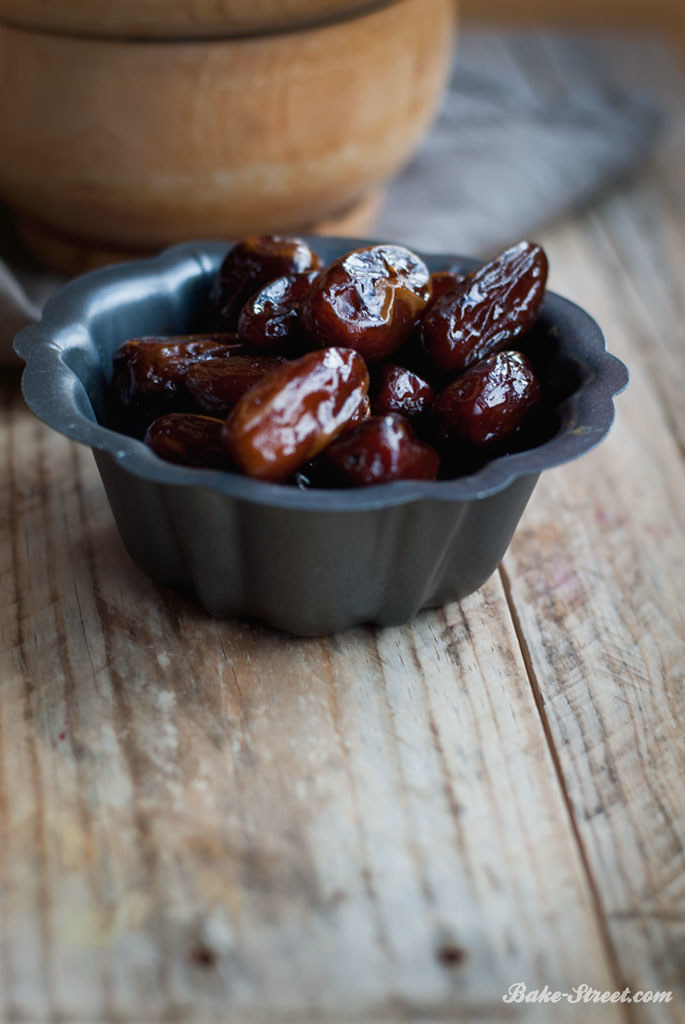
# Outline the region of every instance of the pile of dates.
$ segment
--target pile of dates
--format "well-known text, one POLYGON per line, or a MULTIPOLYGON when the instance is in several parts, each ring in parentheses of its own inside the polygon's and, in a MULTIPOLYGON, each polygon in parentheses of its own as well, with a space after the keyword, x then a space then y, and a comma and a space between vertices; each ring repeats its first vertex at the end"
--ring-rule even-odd
POLYGON ((355 487, 401 479, 430 479, 457 476, 502 451, 524 427, 542 392, 529 358, 514 347, 540 315, 547 277, 547 260, 540 246, 523 241, 466 276, 448 270, 431 274, 421 258, 398 244, 373 245, 347 253, 324 268, 317 253, 302 239, 270 236, 243 240, 229 251, 212 286, 214 333, 129 339, 115 353, 107 406, 110 426, 143 439, 159 457, 184 465, 227 469, 262 480, 308 487, 355 487))

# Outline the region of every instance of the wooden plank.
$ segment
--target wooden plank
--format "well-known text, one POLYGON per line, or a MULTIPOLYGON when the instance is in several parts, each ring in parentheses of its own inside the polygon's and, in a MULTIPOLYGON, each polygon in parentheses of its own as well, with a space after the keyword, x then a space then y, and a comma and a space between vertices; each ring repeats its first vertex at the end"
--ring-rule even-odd
MULTIPOLYGON (((2 848, 0 887, 2 1010, 5 1021, 172 1021, 291 1022, 504 1020, 517 1011, 500 1000, 513 982, 564 989, 581 982, 612 991, 618 984, 604 951, 602 929, 534 703, 501 587, 496 578, 461 606, 423 615, 408 629, 355 631, 329 640, 296 640, 255 626, 214 622, 183 598, 156 589, 124 557, 90 455, 37 423, 14 399, 4 413, 2 458, 13 496, 3 534, 14 542, 3 550, 1 627, 6 641, 0 686, 0 797, 2 848)), ((607 1007, 603 1020, 625 1021, 624 1007, 607 1007)), ((577 1020, 574 1007, 560 1007, 559 1019, 577 1020)))
MULTIPOLYGON (((590 259, 596 234, 586 222, 584 228, 570 225, 547 240, 557 279, 606 326, 610 347, 628 362, 634 379, 618 405, 618 418, 608 442, 581 462, 547 474, 540 485, 541 500, 532 503, 504 563, 511 599, 531 666, 531 674, 552 736, 579 833, 609 924, 613 945, 625 982, 635 989, 671 989, 683 1000, 685 933, 685 813, 683 793, 685 702, 685 575, 683 571, 683 538, 685 531, 685 471, 661 405, 649 387, 649 372, 634 339, 622 329, 637 309, 623 305, 631 291, 615 286, 615 268, 590 259)), ((637 1020, 679 1020, 677 1008, 643 1006, 637 1012, 637 1020)))
POLYGON ((592 69, 610 79, 633 66, 672 113, 671 129, 660 155, 646 173, 577 220, 558 226, 544 238, 553 269, 551 284, 587 307, 605 328, 609 347, 627 362, 633 376, 628 391, 619 398, 617 422, 607 443, 582 461, 546 475, 539 487, 543 499, 532 504, 504 562, 503 577, 544 722, 549 730, 584 855, 608 922, 610 943, 624 981, 633 989, 673 990, 675 999, 669 1004, 631 1006, 634 1019, 644 1021, 680 1020, 685 990, 685 823, 683 727, 685 723, 685 471, 683 451, 682 246, 683 210, 664 183, 685 154, 682 108, 675 105, 674 81, 683 79, 661 47, 555 39, 541 40, 562 85, 570 89, 592 69))
POLYGON ((669 430, 685 454, 685 350, 682 327, 685 310, 679 276, 673 269, 685 266, 685 238, 679 224, 672 216, 672 205, 663 200, 664 191, 641 184, 612 199, 588 225, 588 230, 611 278, 615 293, 613 316, 622 330, 630 331, 632 343, 641 355, 641 368, 651 381, 669 430), (658 217, 649 210, 657 201, 660 208, 658 217), (645 224, 658 226, 645 232, 645 224))

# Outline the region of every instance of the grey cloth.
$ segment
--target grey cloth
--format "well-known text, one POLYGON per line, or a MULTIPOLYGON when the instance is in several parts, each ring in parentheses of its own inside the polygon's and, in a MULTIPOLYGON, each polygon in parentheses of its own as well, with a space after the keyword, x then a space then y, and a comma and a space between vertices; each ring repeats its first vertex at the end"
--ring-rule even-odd
MULTIPOLYGON (((587 201, 618 178, 635 169, 651 151, 662 124, 661 112, 646 96, 619 88, 587 84, 585 72, 568 86, 535 83, 535 74, 506 59, 506 38, 494 35, 466 37, 460 46, 441 114, 413 162, 390 186, 374 235, 429 251, 484 255, 531 235, 539 226, 587 201)), ((6 214, 0 218, 0 360, 11 358, 11 340, 17 330, 37 318, 48 294, 62 281, 57 275, 43 272, 20 249, 6 214)), ((601 67, 588 80, 601 76, 601 67)))
POLYGON ((0 339, 0 346, 10 343, 15 334, 25 326, 36 321, 40 316, 43 305, 49 296, 65 279, 59 275, 46 272, 36 269, 27 269, 19 267, 14 263, 2 259, 0 263, 0 312, 1 316, 0 339))
POLYGON ((548 221, 573 210, 640 165, 652 149, 663 128, 663 113, 647 96, 616 87, 587 84, 582 80, 561 91, 537 93, 511 66, 469 67, 468 54, 456 64, 439 119, 411 165, 390 187, 375 233, 376 237, 396 241, 424 250, 485 256, 525 238, 548 221))
POLYGON ((38 319, 44 304, 49 296, 66 279, 60 275, 43 269, 23 250, 13 230, 11 218, 7 210, 0 208, 0 362, 20 363, 11 348, 13 338, 19 330, 38 319))

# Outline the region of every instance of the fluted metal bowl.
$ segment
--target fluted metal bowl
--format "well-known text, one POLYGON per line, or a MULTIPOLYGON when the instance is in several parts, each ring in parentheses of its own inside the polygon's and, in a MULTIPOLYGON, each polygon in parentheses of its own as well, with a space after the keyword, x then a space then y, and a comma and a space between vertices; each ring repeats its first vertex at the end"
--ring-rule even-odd
MULTIPOLYGON (((142 442, 103 427, 104 392, 111 375, 113 352, 130 336, 189 332, 196 329, 207 300, 210 282, 228 248, 225 243, 183 243, 153 258, 91 272, 65 286, 47 303, 42 320, 18 334, 14 350, 27 362, 21 387, 29 407, 48 425, 92 448, 124 545, 138 566, 161 585, 193 591, 212 615, 256 617, 275 627, 300 635, 322 635, 361 623, 402 624, 420 610, 460 599, 480 587, 500 562, 541 471, 577 457, 595 446, 607 433, 614 417, 613 397, 626 386, 627 367, 606 351, 602 330, 582 308, 549 292, 538 324, 521 346, 532 359, 547 395, 533 447, 495 458, 467 477, 438 481, 400 481, 358 489, 303 491, 291 486, 263 482, 225 471, 188 468, 162 461, 142 442)), ((308 239, 326 262, 369 241, 319 237, 308 239)), ((458 256, 421 254, 432 271, 451 266, 470 271, 477 262, 458 256)))

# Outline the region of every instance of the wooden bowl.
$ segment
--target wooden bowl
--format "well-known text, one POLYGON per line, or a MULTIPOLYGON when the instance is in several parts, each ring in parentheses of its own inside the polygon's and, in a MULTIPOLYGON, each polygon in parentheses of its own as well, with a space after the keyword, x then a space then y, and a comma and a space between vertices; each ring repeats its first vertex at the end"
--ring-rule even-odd
POLYGON ((172 38, 199 39, 262 34, 324 24, 346 17, 354 16, 387 6, 394 0, 289 0, 284 4, 283 0, 225 0, 219 3, 214 0, 86 0, 0 0, 0 21, 19 27, 38 29, 48 32, 96 37, 168 39, 172 38))
POLYGON ((55 266, 72 271, 93 262, 93 253, 128 255, 192 237, 233 238, 255 233, 300 231, 324 222, 333 231, 340 213, 358 230, 363 221, 353 216, 409 158, 430 123, 445 82, 452 46, 453 0, 403 0, 374 13, 318 28, 254 38, 196 42, 127 41, 75 38, 0 26, 0 64, 4 73, 0 97, 0 194, 20 218, 20 229, 33 249, 55 266))

